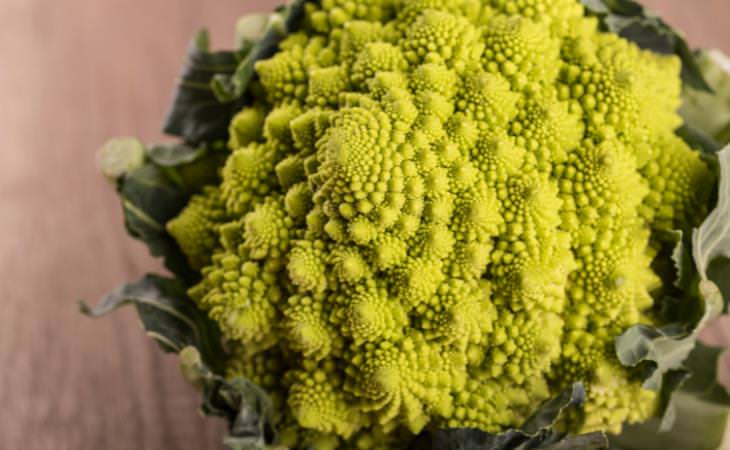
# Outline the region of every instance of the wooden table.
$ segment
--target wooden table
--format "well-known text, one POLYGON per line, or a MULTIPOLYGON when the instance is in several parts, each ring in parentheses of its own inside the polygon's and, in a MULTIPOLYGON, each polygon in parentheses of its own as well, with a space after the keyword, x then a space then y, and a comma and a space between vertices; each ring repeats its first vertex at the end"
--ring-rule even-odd
MULTIPOLYGON (((126 237, 116 197, 95 167, 94 152, 107 136, 132 134, 147 140, 160 140, 159 125, 166 110, 188 38, 201 26, 210 26, 216 44, 230 44, 233 24, 239 13, 266 7, 267 1, 215 0, 0 0, 0 219, 0 450, 195 450, 220 448, 221 423, 199 418, 196 412, 198 397, 180 378, 174 357, 164 357, 140 330, 131 308, 105 320, 94 321, 81 317, 74 302, 78 297, 94 301, 121 280, 130 280, 159 267, 142 246, 126 237)), ((685 30, 695 44, 718 46, 730 52, 730 29, 724 28, 730 15, 728 0, 653 0, 648 2, 685 30)), ((722 329, 717 329, 710 338, 722 342, 722 329)))

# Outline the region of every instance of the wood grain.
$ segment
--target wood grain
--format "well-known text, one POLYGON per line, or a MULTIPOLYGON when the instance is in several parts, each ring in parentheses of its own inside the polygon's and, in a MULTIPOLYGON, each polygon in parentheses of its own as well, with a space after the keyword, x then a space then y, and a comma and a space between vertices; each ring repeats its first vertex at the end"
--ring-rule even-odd
MULTIPOLYGON (((200 418, 195 412, 199 398, 178 376, 175 358, 163 356, 141 332, 130 309, 105 320, 93 321, 80 316, 74 303, 78 297, 94 301, 114 285, 160 267, 142 247, 125 236, 117 199, 95 168, 94 153, 99 144, 112 135, 137 135, 148 141, 160 139, 159 129, 188 38, 201 26, 210 26, 215 44, 226 45, 232 41, 230 31, 237 16, 252 9, 267 9, 266 2, 227 0, 0 0, 0 303, 0 449, 51 450, 192 450, 220 448, 221 424, 200 418)), ((684 27, 693 42, 730 51, 730 29, 723 26, 730 14, 727 0, 650 0, 650 4, 667 15, 671 22, 684 27)), ((719 327, 708 337, 716 342, 730 342, 728 327, 719 327)))

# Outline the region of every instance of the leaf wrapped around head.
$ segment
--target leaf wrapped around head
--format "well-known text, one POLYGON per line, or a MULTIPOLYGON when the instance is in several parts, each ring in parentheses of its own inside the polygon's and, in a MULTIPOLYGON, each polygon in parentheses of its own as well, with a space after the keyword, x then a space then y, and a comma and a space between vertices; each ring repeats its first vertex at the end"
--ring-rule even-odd
POLYGON ((264 391, 249 380, 241 377, 226 379, 214 373, 201 359, 201 355, 196 347, 184 347, 180 353, 180 367, 183 374, 191 383, 202 391, 203 397, 202 412, 207 415, 225 418, 229 425, 229 433, 224 439, 224 444, 231 450, 263 450, 277 439, 273 424, 273 417, 274 413, 272 403, 264 391))
POLYGON ((610 437, 612 450, 656 450, 698 448, 711 450, 720 449, 727 433, 727 425, 730 414, 730 396, 726 388, 718 383, 718 369, 727 350, 705 346, 699 341, 685 361, 683 370, 675 372, 674 377, 677 390, 666 400, 665 416, 653 418, 645 423, 640 424, 626 425, 620 435, 610 437))
POLYGON ((215 324, 187 297, 184 286, 179 280, 148 274, 138 281, 122 285, 107 295, 93 309, 81 301, 80 307, 83 313, 93 317, 99 317, 110 313, 124 305, 131 304, 135 306, 142 325, 147 334, 155 340, 165 352, 180 353, 184 348, 191 347, 198 349, 206 365, 221 371, 225 356, 221 343, 221 336, 215 324))
POLYGON ((720 168, 720 180, 717 206, 709 215, 705 221, 692 235, 692 244, 693 258, 700 276, 704 280, 712 280, 722 292, 726 302, 730 300, 730 278, 724 276, 730 269, 730 145, 717 154, 720 168))
POLYGON ((608 442, 604 434, 597 432, 575 436, 571 436, 556 431, 554 427, 565 411, 580 405, 585 400, 585 391, 581 383, 576 383, 571 388, 564 391, 558 396, 544 403, 521 428, 500 433, 490 433, 474 428, 453 428, 427 431, 416 437, 408 450, 528 450, 532 449, 553 450, 598 450, 606 447, 608 442))
POLYGON ((250 82, 255 77, 254 64, 259 60, 271 56, 276 50, 279 43, 287 34, 291 32, 302 18, 305 2, 304 0, 296 0, 280 8, 269 16, 262 28, 259 16, 247 16, 238 21, 237 36, 247 53, 238 64, 235 70, 230 74, 225 71, 219 71, 211 80, 211 88, 217 99, 223 104, 227 104, 240 98, 246 91, 250 82))
POLYGON ((226 156, 222 143, 203 144, 196 146, 181 144, 145 146, 134 138, 116 138, 107 142, 99 152, 99 164, 104 174, 115 184, 122 201, 125 225, 130 235, 146 244, 152 255, 162 257, 167 268, 186 283, 193 283, 199 276, 188 264, 188 259, 166 228, 169 221, 179 215, 192 196, 208 184, 215 183, 218 178, 218 168, 226 156))
POLYGON ((235 104, 218 102, 210 83, 214 76, 223 73, 234 73, 241 55, 231 51, 209 52, 209 36, 207 30, 202 30, 194 37, 189 46, 187 58, 173 102, 164 125, 164 131, 168 134, 182 137, 186 142, 197 143, 208 142, 226 138, 229 120, 238 108, 235 104))
MULTIPOLYGON (((691 398, 699 402, 704 401, 697 386, 707 385, 716 380, 714 368, 711 372, 698 362, 702 359, 697 355, 715 356, 711 361, 716 361, 718 354, 714 355, 697 342, 700 331, 710 322, 727 310, 727 303, 730 298, 730 283, 725 275, 730 269, 730 146, 717 154, 720 170, 720 180, 716 206, 703 223, 692 232, 691 241, 679 232, 679 241, 673 253, 677 271, 675 285, 684 298, 673 301, 674 306, 682 308, 683 313, 674 315, 689 320, 685 323, 673 323, 659 328, 636 324, 616 339, 616 350, 621 363, 631 366, 647 363, 650 374, 644 384, 647 388, 662 391, 664 399, 664 415, 660 425, 661 430, 669 430, 678 414, 677 410, 683 398, 691 398), (697 313, 692 313, 692 307, 687 305, 693 305, 697 313)), ((730 406, 727 394, 722 388, 714 387, 711 394, 726 406, 730 406)))
POLYGON ((686 123, 679 131, 680 135, 693 145, 709 153, 714 153, 730 142, 730 58, 718 50, 700 50, 697 54, 697 60, 701 70, 714 92, 708 92, 688 86, 684 89, 683 104, 680 112, 686 123))

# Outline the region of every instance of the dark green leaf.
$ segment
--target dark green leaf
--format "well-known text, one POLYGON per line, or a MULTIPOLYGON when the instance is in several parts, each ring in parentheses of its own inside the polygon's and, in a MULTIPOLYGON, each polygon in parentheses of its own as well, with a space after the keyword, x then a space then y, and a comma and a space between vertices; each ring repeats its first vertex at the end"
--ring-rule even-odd
POLYGON ((152 162, 159 166, 166 167, 173 167, 192 162, 202 156, 205 151, 205 146, 200 146, 196 147, 185 144, 176 144, 164 145, 163 144, 151 146, 147 151, 147 155, 152 162))
POLYGON ((157 341, 161 348, 167 352, 180 352, 183 348, 191 346, 198 349, 207 365, 218 368, 222 367, 224 356, 219 331, 212 321, 187 297, 185 288, 179 280, 148 274, 137 282, 122 285, 106 296, 93 309, 82 302, 80 306, 83 313, 93 317, 99 317, 107 314, 126 304, 134 304, 143 327, 148 335, 157 341))
POLYGON ((688 369, 681 368, 671 370, 666 373, 663 380, 662 389, 659 394, 660 405, 660 409, 663 413, 659 427, 659 431, 663 432, 671 429, 677 419, 676 414, 676 410, 672 405, 675 393, 692 375, 688 369))
POLYGON ((691 242, 680 233, 680 240, 672 255, 677 269, 676 285, 685 295, 678 304, 692 305, 702 304, 702 316, 696 320, 692 317, 686 317, 687 323, 669 325, 659 328, 640 324, 632 327, 616 339, 616 349, 620 362, 631 367, 648 362, 651 372, 644 385, 646 388, 659 391, 662 387, 662 379, 667 375, 679 377, 677 372, 684 369, 683 363, 695 346, 697 335, 707 323, 722 313, 726 307, 718 285, 722 285, 726 292, 730 287, 725 275, 729 269, 726 261, 730 256, 730 146, 717 154, 720 167, 720 182, 717 207, 712 211, 701 226, 693 231, 691 242), (714 260, 720 261, 713 266, 713 274, 708 274, 708 268, 714 260))
POLYGON ((700 67, 694 53, 687 42, 685 38, 662 21, 661 24, 672 33, 675 43, 675 54, 679 57, 682 62, 682 71, 681 73, 682 79, 689 87, 714 94, 713 89, 704 76, 703 72, 700 67))
POLYGON ((416 438, 409 450, 498 450, 515 449, 525 442, 529 437, 519 431, 511 430, 501 434, 492 434, 476 428, 461 428, 457 429, 442 429, 423 433, 416 438))
POLYGON ((610 10, 603 0, 581 0, 581 3, 585 6, 587 10, 595 14, 606 14, 611 12, 610 10))
POLYGON ((636 16, 645 14, 645 9, 641 4, 635 1, 631 0, 582 0, 582 2, 591 12, 601 12, 593 8, 597 5, 599 9, 606 10, 611 13, 626 16, 636 16))
POLYGON ((195 385, 202 389, 203 397, 202 411, 207 415, 222 417, 226 419, 229 425, 229 433, 224 439, 225 445, 232 450, 263 450, 276 440, 273 424, 273 407, 270 400, 262 389, 248 379, 238 377, 228 380, 212 372, 202 361, 197 349, 193 347, 187 347, 180 354, 180 363, 183 374, 195 385))
POLYGON ((165 227, 166 223, 180 212, 187 202, 189 194, 176 185, 162 169, 152 164, 146 165, 128 174, 121 180, 119 193, 121 197, 124 214, 125 224, 130 235, 144 242, 153 256, 163 256, 165 266, 172 272, 185 280, 194 280, 196 275, 188 265, 187 260, 172 237, 167 232, 165 227))
POLYGON ((543 450, 599 450, 608 448, 609 442, 606 435, 601 432, 594 432, 575 436, 569 436, 554 444, 543 447, 543 450))
MULTIPOLYGON (((712 154, 718 151, 723 146, 712 137, 688 122, 686 122, 676 131, 677 135, 681 138, 691 147, 708 154, 712 154)), ((687 117, 683 113, 685 121, 687 121, 687 117)))
POLYGON ((722 128, 718 130, 715 136, 718 141, 724 144, 730 143, 730 122, 729 122, 722 128))
MULTIPOLYGON (((715 406, 730 406, 728 394, 717 383, 716 365, 720 352, 706 348, 697 342, 698 333, 712 320, 720 315, 726 308, 725 300, 730 289, 730 197, 730 146, 717 154, 717 161, 720 166, 720 182, 717 205, 700 227, 694 230, 691 237, 677 231, 678 242, 672 254, 676 270, 675 284, 681 298, 674 303, 681 311, 667 316, 684 319, 683 323, 675 323, 659 328, 637 324, 616 339, 617 356, 624 365, 635 366, 641 364, 649 369, 649 375, 644 384, 646 388, 661 391, 663 416, 647 426, 653 426, 659 431, 673 430, 678 420, 692 421, 691 417, 681 417, 684 410, 692 410, 700 403, 711 403, 715 406), (699 305, 703 307, 699 318, 693 310, 699 305)), ((718 417, 726 418, 726 412, 718 411, 718 417)), ((700 425, 686 425, 682 425, 695 429, 700 425)))
POLYGON ((678 238, 677 243, 674 248, 671 256, 675 267, 676 277, 674 285, 684 293, 693 296, 697 293, 696 291, 699 281, 699 276, 692 255, 692 247, 691 238, 681 231, 675 231, 678 238))
POLYGON ((216 150, 206 150, 198 160, 172 168, 164 168, 168 174, 174 173, 174 177, 182 188, 189 193, 198 193, 205 185, 216 185, 220 184, 220 170, 226 159, 229 153, 216 150))
POLYGON ((146 244, 152 255, 162 257, 167 268, 176 275, 190 284, 196 281, 199 275, 189 267, 187 260, 174 240, 166 230, 167 222, 178 215, 187 203, 191 195, 197 192, 206 184, 214 184, 218 182, 218 169, 227 155, 227 151, 221 151, 216 144, 205 144, 195 147, 183 144, 158 145, 147 149, 137 140, 125 138, 114 145, 114 153, 141 152, 141 165, 135 164, 133 169, 130 165, 115 181, 117 189, 122 201, 125 225, 130 235, 146 244))
POLYGON ((685 121, 686 130, 680 130, 680 135, 692 145, 697 146, 708 152, 714 153, 730 142, 730 59, 718 50, 697 52, 696 59, 705 78, 713 88, 714 94, 690 88, 686 88, 683 93, 683 103, 680 113, 685 121))
POLYGON ((713 259, 713 261, 707 266, 707 277, 717 285, 721 293, 725 303, 725 312, 728 312, 730 304, 730 258, 722 256, 713 259))
POLYGON ((549 450, 595 450, 608 448, 608 441, 605 434, 597 432, 574 436, 567 436, 561 433, 549 431, 542 431, 536 436, 528 437, 523 433, 515 430, 511 430, 498 435, 489 433, 475 428, 463 428, 459 429, 445 429, 424 433, 418 436, 408 450, 530 450, 534 449, 549 450))
POLYGON ((719 383, 719 375, 718 370, 723 356, 727 350, 722 348, 708 346, 699 341, 697 345, 685 362, 685 367, 692 373, 682 387, 682 391, 691 395, 700 400, 717 405, 730 407, 730 396, 726 388, 719 383))
POLYGON ((520 429, 528 434, 535 434, 544 429, 552 427, 564 410, 570 408, 578 406, 584 402, 586 394, 582 383, 576 383, 569 389, 567 389, 554 398, 544 403, 526 422, 520 429))
POLYGON ((625 425, 621 435, 610 437, 611 450, 725 450, 721 447, 728 422, 728 408, 722 408, 698 402, 691 396, 678 392, 675 394, 678 404, 677 417, 671 430, 664 432, 660 431, 660 418, 654 418, 644 423, 625 425))
POLYGON ((647 21, 640 21, 633 17, 629 17, 610 15, 605 18, 605 22, 610 30, 635 43, 641 48, 648 49, 660 54, 668 55, 673 53, 675 48, 675 42, 671 35, 657 30, 655 23, 647 21))
POLYGON ((655 418, 643 424, 626 425, 620 436, 611 436, 612 448, 628 450, 662 450, 678 448, 715 450, 719 448, 725 434, 730 410, 730 396, 727 391, 718 381, 718 365, 725 350, 706 346, 699 342, 684 363, 686 369, 677 390, 673 393, 662 418, 655 418))
POLYGON ((723 308, 722 299, 715 285, 708 281, 704 281, 699 288, 704 302, 704 312, 702 317, 694 326, 674 324, 658 328, 651 326, 639 324, 631 327, 616 339, 616 349, 617 355, 622 364, 633 367, 645 363, 649 365, 649 375, 644 383, 644 387, 651 390, 660 391, 666 374, 683 368, 683 364, 695 346, 698 333, 712 320, 721 314, 723 308))
POLYGON ((255 73, 254 68, 256 62, 269 57, 275 53, 281 40, 297 27, 303 16, 305 0, 293 0, 281 10, 270 15, 264 32, 259 40, 251 45, 251 49, 232 74, 221 73, 212 78, 211 86, 218 100, 222 102, 231 102, 241 97, 246 90, 255 73))
POLYGON ((208 33, 204 29, 194 38, 189 47, 187 60, 182 73, 172 106, 164 125, 164 131, 169 134, 181 137, 187 142, 195 144, 207 141, 226 140, 229 121, 237 109, 237 105, 220 103, 211 87, 211 81, 218 74, 230 74, 234 73, 239 62, 238 55, 234 52, 229 51, 217 52, 209 52, 208 33))
POLYGON ((417 436, 408 450, 528 450, 532 449, 555 450, 582 450, 599 449, 607 447, 607 441, 604 433, 594 433, 577 436, 569 436, 552 428, 564 410, 580 405, 585 400, 585 391, 581 383, 577 383, 556 397, 544 403, 532 417, 518 430, 509 430, 503 433, 496 434, 473 428, 456 428, 433 430, 426 431, 417 436))
POLYGON ((703 279, 708 280, 708 267, 717 258, 730 258, 730 145, 717 154, 720 167, 720 180, 718 192, 718 202, 716 207, 708 216, 701 226, 694 230, 692 238, 693 256, 698 272, 703 279))
POLYGON ((170 181, 174 183, 179 189, 190 194, 197 192, 204 186, 210 184, 219 184, 219 169, 228 155, 227 151, 222 151, 208 144, 204 144, 194 147, 184 144, 169 144, 167 145, 157 145, 148 149, 147 154, 151 162, 162 170, 170 181))

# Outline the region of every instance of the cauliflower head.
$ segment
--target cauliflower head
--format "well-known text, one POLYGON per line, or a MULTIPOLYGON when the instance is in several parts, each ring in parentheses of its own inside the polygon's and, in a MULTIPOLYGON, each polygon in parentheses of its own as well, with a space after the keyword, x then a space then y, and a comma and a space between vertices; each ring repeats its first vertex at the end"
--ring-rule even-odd
POLYGON ((576 380, 586 383, 588 400, 569 426, 576 430, 618 430, 625 421, 641 421, 653 413, 657 395, 641 388, 640 374, 619 365, 613 349, 614 338, 636 322, 654 323, 652 294, 662 285, 651 266, 664 230, 690 228, 706 214, 708 167, 673 131, 680 125, 680 62, 676 57, 654 55, 615 35, 603 33, 577 0, 323 0, 306 4, 304 25, 284 40, 273 56, 256 64, 257 96, 230 124, 230 154, 221 170, 222 182, 199 193, 167 227, 203 279, 188 293, 219 325, 233 350, 228 373, 248 377, 265 389, 276 404, 282 444, 292 448, 345 449, 395 449, 426 427, 475 427, 494 432, 520 425, 540 403, 576 380))

